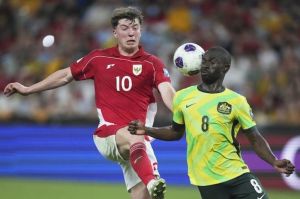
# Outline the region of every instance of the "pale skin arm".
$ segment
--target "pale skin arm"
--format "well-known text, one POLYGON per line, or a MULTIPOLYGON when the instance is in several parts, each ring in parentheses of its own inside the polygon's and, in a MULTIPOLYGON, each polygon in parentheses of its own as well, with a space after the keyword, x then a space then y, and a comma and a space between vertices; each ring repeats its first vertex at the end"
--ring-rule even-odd
POLYGON ((175 90, 172 86, 171 83, 167 82, 163 82, 158 85, 158 89, 161 95, 162 99, 164 103, 168 108, 171 112, 172 111, 173 101, 173 99, 175 94, 175 90))
POLYGON ((29 94, 41 92, 47 90, 53 89, 59 87, 60 87, 69 83, 73 80, 73 76, 69 67, 68 68, 62 69, 55 72, 50 75, 43 80, 37 83, 30 86, 25 86, 18 82, 10 83, 5 87, 4 91, 4 95, 8 97, 16 93, 18 93, 22 95, 29 95, 29 94))
POLYGON ((250 142, 256 154, 262 159, 274 167, 279 173, 283 173, 287 175, 288 176, 294 172, 295 168, 295 166, 290 162, 291 161, 286 159, 278 160, 273 153, 268 143, 260 133, 257 128, 258 127, 252 127, 252 128, 245 130, 244 131, 246 136, 250 142))

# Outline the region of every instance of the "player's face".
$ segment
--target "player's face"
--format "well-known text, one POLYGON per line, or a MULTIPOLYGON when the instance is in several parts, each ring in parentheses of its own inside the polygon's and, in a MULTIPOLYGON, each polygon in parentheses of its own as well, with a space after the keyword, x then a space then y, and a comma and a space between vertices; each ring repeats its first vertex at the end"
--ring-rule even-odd
POLYGON ((141 35, 141 26, 139 21, 137 18, 134 20, 124 19, 120 19, 118 24, 114 30, 114 35, 116 38, 118 43, 119 49, 120 50, 130 54, 138 50, 138 47, 141 35))
POLYGON ((203 58, 202 63, 200 71, 202 79, 203 82, 207 84, 211 84, 224 77, 224 72, 223 74, 224 65, 221 60, 208 51, 203 55, 203 58))

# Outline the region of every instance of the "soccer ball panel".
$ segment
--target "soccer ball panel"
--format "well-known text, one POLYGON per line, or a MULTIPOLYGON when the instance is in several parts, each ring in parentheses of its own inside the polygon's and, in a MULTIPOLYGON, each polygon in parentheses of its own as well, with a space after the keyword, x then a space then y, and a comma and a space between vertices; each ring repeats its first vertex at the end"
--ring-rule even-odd
POLYGON ((204 52, 203 48, 198 45, 194 43, 186 43, 184 44, 183 44, 177 48, 174 54, 173 59, 174 64, 179 71, 184 75, 186 76, 190 76, 198 73, 200 70, 201 65, 202 61, 202 56, 204 52))

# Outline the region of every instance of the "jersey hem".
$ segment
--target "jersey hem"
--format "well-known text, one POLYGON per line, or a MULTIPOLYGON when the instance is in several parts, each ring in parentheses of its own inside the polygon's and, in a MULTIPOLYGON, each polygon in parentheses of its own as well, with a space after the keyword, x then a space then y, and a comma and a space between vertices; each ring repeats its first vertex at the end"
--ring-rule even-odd
POLYGON ((214 185, 226 182, 233 179, 238 177, 246 173, 250 173, 250 170, 245 170, 245 171, 234 176, 228 179, 225 179, 221 181, 209 184, 205 184, 197 183, 193 181, 190 181, 191 184, 197 186, 207 186, 214 185))
POLYGON ((113 135, 115 135, 119 129, 123 128, 128 125, 102 125, 102 126, 96 129, 94 133, 94 135, 95 135, 102 138, 107 137, 113 135))

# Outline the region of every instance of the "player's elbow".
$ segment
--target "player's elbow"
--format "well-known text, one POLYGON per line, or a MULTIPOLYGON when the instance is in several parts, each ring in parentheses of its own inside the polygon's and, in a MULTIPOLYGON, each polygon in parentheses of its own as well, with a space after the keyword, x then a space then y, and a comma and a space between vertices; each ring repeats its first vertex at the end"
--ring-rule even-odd
POLYGON ((172 140, 176 141, 181 139, 183 135, 183 133, 179 132, 174 132, 173 135, 172 140))
POLYGON ((63 84, 67 84, 71 82, 73 80, 73 76, 71 72, 70 68, 65 68, 67 69, 63 69, 61 70, 63 74, 63 79, 62 77, 63 84))
POLYGON ((176 141, 177 141, 181 139, 181 137, 175 137, 171 140, 176 141))

